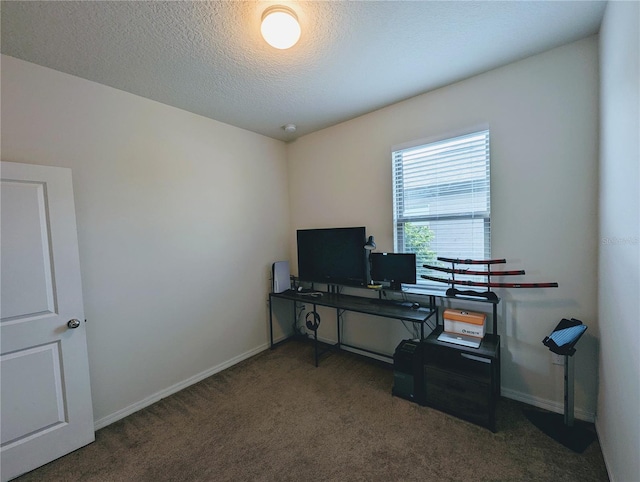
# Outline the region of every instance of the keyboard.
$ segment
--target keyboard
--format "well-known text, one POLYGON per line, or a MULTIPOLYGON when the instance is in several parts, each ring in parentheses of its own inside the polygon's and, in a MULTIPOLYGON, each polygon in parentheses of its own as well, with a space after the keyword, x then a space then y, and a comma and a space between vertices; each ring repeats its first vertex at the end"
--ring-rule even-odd
POLYGON ((386 306, 411 308, 415 302, 408 301, 383 299, 374 298, 371 300, 372 304, 386 306))

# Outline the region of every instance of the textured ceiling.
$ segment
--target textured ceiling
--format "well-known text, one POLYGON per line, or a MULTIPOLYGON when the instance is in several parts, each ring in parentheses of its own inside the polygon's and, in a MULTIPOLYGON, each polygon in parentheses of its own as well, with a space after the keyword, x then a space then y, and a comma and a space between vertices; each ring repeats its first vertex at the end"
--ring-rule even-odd
POLYGON ((1 53, 113 87, 274 138, 287 141, 399 101, 598 32, 606 3, 601 1, 302 1, 298 2, 224 1, 82 1, 3 1, 1 5, 1 53), (287 5, 296 11, 302 27, 301 40, 292 48, 283 52, 270 47, 259 35, 261 13, 272 4, 287 5), (290 135, 281 128, 289 122, 298 125, 298 131, 290 135))

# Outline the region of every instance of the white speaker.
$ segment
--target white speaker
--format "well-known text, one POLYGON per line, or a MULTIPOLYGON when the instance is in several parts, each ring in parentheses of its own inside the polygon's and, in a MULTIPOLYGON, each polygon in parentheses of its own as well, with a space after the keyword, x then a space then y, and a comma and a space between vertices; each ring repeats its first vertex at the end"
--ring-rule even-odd
POLYGON ((285 291, 291 289, 289 261, 279 261, 272 264, 272 289, 274 293, 280 293, 285 291))

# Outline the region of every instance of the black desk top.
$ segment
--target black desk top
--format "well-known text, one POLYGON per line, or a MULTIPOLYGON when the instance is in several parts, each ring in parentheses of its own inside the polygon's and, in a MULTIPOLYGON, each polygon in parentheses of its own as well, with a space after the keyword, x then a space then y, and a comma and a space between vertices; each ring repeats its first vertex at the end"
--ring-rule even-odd
POLYGON ((377 298, 364 297, 342 294, 323 292, 322 296, 313 296, 292 290, 288 290, 281 293, 270 293, 269 297, 334 308, 384 317, 415 322, 423 322, 436 313, 436 307, 422 306, 418 309, 403 306, 380 304, 376 303, 377 298))

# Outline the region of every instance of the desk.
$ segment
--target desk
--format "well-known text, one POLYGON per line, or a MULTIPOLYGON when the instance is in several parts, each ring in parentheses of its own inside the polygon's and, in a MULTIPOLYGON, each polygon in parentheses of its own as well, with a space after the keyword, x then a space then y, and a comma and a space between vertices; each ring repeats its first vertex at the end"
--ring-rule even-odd
MULTIPOLYGON (((296 303, 313 304, 314 312, 317 305, 336 309, 337 342, 334 346, 339 349, 343 346, 353 348, 387 358, 393 359, 392 356, 376 352, 363 348, 346 344, 341 341, 340 332, 340 312, 349 311, 420 324, 421 339, 425 339, 424 325, 435 314, 437 323, 437 309, 434 295, 428 295, 429 306, 416 309, 408 307, 394 305, 378 304, 376 298, 365 297, 335 293, 323 292, 322 296, 312 296, 290 290, 280 293, 269 293, 270 327, 270 343, 272 349, 284 340, 274 345, 273 338, 272 299, 279 299, 293 301, 293 311, 294 321, 296 317, 296 303)), ((315 339, 315 362, 318 366, 317 333, 315 339)))

